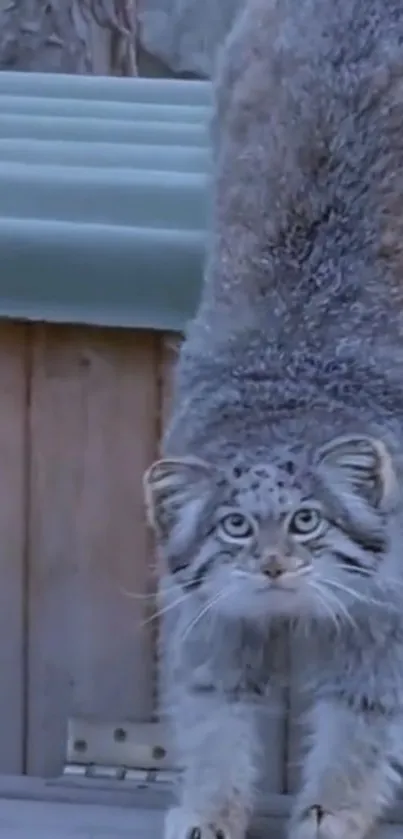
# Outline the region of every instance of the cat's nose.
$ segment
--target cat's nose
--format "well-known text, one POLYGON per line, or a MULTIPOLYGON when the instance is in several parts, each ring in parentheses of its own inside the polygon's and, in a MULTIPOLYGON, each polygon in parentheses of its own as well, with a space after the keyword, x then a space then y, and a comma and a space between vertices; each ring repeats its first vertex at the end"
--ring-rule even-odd
POLYGON ((282 575, 284 571, 283 563, 281 557, 278 553, 272 552, 265 556, 262 569, 264 574, 272 579, 276 579, 282 575))

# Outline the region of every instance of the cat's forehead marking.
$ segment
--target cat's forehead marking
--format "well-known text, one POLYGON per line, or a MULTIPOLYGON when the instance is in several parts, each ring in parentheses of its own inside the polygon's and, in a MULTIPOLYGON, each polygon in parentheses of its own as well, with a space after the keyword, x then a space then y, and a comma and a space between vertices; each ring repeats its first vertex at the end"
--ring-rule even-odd
POLYGON ((245 466, 234 464, 231 473, 232 500, 246 507, 251 512, 261 516, 272 514, 276 515, 287 512, 301 501, 303 490, 302 484, 298 478, 297 464, 289 457, 286 461, 273 459, 272 463, 261 463, 245 466))

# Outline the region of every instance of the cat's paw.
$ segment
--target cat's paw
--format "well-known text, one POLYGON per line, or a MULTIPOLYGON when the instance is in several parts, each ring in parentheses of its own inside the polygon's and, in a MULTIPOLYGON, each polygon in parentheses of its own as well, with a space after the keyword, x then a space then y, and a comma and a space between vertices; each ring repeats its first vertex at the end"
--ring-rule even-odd
POLYGON ((175 808, 168 813, 165 822, 165 826, 164 839, 243 839, 243 834, 236 833, 223 823, 215 822, 202 818, 201 815, 183 808, 175 808))
POLYGON ((331 813, 327 811, 320 806, 316 805, 311 807, 303 812, 299 817, 294 819, 289 832, 289 839, 362 839, 366 834, 368 826, 360 816, 350 813, 331 813))

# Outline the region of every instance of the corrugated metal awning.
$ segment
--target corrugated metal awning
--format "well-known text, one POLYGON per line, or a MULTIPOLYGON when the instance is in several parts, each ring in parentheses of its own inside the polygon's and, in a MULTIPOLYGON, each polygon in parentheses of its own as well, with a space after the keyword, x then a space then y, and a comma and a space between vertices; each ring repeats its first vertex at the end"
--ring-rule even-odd
POLYGON ((203 82, 66 76, 44 74, 0 73, 0 316, 49 321, 181 330, 194 310, 200 289, 205 243, 209 157, 208 126, 210 107, 210 85, 203 82))

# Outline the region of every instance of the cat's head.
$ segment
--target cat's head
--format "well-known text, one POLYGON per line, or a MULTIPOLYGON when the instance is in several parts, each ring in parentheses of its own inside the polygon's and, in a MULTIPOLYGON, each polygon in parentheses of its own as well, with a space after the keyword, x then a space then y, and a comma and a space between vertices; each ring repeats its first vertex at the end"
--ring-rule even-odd
POLYGON ((144 482, 148 515, 169 572, 184 589, 211 603, 215 611, 235 617, 263 620, 275 617, 321 617, 336 621, 343 619, 356 605, 375 600, 370 593, 388 571, 395 524, 394 503, 397 487, 392 457, 383 443, 370 437, 356 435, 337 438, 310 454, 272 451, 266 461, 242 466, 239 461, 224 467, 192 457, 159 460, 147 471, 144 482))

